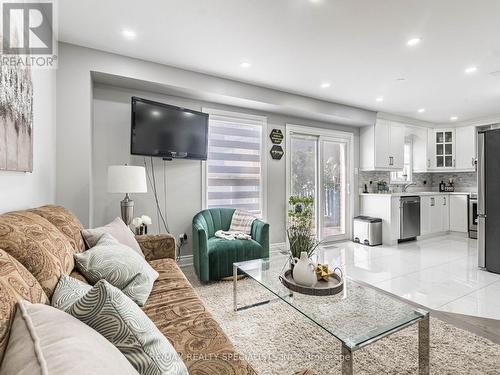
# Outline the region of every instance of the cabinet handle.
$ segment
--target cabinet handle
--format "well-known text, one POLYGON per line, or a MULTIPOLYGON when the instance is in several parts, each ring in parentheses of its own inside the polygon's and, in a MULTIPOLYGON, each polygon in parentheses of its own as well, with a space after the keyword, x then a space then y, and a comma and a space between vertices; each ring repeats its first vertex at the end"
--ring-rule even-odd
POLYGON ((393 166, 394 164, 394 158, 392 155, 390 158, 390 165, 393 166))
POLYGON ((431 164, 431 160, 429 159, 428 158, 428 162, 427 165, 428 163, 428 168, 430 168, 431 164))
POLYGON ((443 205, 446 206, 446 197, 443 197, 443 205))
POLYGON ((435 198, 430 198, 430 204, 431 206, 435 206, 435 198))
POLYGON ((453 159, 453 167, 456 167, 456 159, 453 159))
POLYGON ((475 164, 475 159, 476 158, 472 157, 472 165, 474 168, 475 164))

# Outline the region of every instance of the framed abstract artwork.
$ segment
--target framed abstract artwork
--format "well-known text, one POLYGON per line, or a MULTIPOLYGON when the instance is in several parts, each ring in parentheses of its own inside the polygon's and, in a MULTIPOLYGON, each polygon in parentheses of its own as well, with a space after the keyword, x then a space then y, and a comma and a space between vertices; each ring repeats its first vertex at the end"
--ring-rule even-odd
POLYGON ((0 170, 33 172, 33 87, 31 73, 29 68, 14 65, 10 66, 6 64, 0 67, 0 170))

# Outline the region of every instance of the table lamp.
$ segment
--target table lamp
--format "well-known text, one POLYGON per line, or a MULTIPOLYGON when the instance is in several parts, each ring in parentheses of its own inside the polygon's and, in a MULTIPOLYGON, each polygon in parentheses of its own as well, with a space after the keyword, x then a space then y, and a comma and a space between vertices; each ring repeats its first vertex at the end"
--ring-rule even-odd
POLYGON ((134 214, 134 202, 129 195, 131 193, 147 193, 147 186, 145 168, 140 166, 115 165, 108 167, 108 172, 107 187, 108 193, 125 193, 125 197, 121 202, 121 217, 125 224, 129 226, 134 214))

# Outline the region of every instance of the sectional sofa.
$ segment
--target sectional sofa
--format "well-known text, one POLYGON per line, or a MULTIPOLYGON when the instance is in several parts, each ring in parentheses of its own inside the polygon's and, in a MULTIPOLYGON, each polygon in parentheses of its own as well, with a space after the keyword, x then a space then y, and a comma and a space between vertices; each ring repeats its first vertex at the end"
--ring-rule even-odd
MULTIPOLYGON (((85 247, 81 232, 83 228, 77 217, 64 207, 52 205, 32 209, 7 213, 0 215, 0 362, 9 338, 9 331, 15 312, 17 299, 22 298, 34 303, 48 303, 60 276, 66 273, 85 282, 85 278, 75 269, 73 257, 75 253, 85 251, 85 247)), ((169 235, 148 235, 136 237, 139 244, 148 262, 159 274, 147 303, 143 306, 143 310, 159 329, 171 342, 184 361, 190 374, 203 375, 224 374, 255 374, 254 369, 238 354, 230 341, 208 311, 174 260, 175 254, 175 239, 169 235)))

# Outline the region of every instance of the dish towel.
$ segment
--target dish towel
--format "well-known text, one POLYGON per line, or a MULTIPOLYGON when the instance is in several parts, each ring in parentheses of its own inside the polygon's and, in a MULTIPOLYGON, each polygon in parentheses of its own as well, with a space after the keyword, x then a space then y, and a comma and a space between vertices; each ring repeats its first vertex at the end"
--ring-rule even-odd
POLYGON ((243 240, 250 240, 251 236, 245 233, 236 231, 229 231, 218 230, 215 234, 216 237, 221 238, 228 240, 234 240, 238 239, 243 240))
POLYGON ((246 211, 236 209, 233 214, 229 230, 231 232, 241 232, 250 235, 253 222, 257 218, 246 211))

